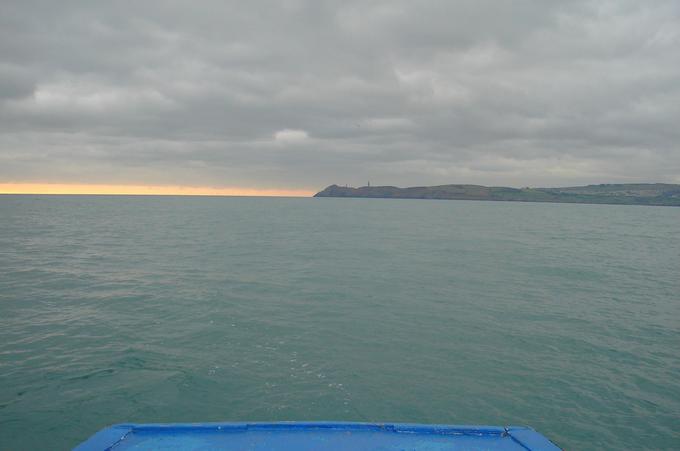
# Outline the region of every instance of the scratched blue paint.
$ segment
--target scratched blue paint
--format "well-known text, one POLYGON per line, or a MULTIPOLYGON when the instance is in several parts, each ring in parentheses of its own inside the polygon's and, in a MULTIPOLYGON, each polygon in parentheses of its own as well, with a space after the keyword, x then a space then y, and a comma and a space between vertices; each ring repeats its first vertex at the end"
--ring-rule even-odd
POLYGON ((102 430, 83 443, 76 447, 74 451, 165 450, 272 450, 276 451, 291 450, 436 450, 557 451, 558 447, 533 429, 525 427, 469 426, 328 422, 281 422, 277 423, 216 423, 194 424, 124 424, 112 426, 102 430))

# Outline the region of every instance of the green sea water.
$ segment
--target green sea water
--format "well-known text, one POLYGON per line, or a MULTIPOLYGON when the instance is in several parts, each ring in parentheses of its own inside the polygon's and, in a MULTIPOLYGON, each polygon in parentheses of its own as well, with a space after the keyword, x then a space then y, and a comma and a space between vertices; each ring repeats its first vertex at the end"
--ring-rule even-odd
POLYGON ((680 449, 680 208, 658 207, 410 200, 71 196, 0 196, 0 450, 69 449, 106 425, 121 422, 176 422, 304 420, 378 421, 532 426, 567 450, 680 449))

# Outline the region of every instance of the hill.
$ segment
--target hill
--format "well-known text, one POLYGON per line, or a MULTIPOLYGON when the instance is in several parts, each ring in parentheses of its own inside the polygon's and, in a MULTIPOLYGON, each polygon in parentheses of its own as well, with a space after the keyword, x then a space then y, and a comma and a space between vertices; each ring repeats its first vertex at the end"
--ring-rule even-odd
POLYGON ((654 183, 652 184, 606 184, 557 188, 527 188, 491 187, 476 185, 462 185, 458 184, 401 188, 392 186, 365 186, 356 188, 331 185, 318 193, 313 197, 348 197, 371 198, 426 199, 477 200, 535 202, 643 205, 672 206, 680 206, 680 184, 670 184, 654 183))

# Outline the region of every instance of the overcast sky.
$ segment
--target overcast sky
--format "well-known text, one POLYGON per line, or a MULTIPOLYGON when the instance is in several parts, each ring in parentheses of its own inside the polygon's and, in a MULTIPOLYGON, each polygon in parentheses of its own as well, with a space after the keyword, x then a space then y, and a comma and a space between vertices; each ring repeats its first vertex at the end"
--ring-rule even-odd
POLYGON ((519 1, 244 1, 60 1, 0 0, 0 182, 102 183, 320 189, 329 184, 386 184, 402 186, 459 183, 519 186, 561 186, 585 183, 655 181, 680 183, 680 1, 519 1))

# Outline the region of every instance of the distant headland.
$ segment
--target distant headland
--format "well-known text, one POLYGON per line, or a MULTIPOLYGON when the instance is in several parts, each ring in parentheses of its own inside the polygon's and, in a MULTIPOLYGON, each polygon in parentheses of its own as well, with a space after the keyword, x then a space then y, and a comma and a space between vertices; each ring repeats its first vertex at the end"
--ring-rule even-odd
POLYGON ((638 184, 606 184, 556 188, 527 188, 491 187, 476 185, 465 185, 457 184, 401 188, 392 186, 365 186, 356 188, 352 187, 332 185, 315 194, 314 197, 345 197, 368 198, 473 200, 532 202, 576 203, 599 204, 674 206, 680 206, 680 184, 648 183, 638 184))

